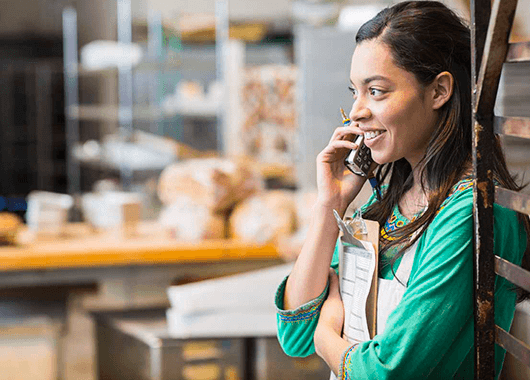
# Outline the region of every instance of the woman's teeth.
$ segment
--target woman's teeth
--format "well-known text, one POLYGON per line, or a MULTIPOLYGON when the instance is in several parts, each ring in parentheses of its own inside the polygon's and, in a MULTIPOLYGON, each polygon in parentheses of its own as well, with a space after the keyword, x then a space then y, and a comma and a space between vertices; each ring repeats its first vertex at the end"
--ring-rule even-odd
POLYGON ((365 132, 364 135, 365 139, 369 140, 374 138, 383 133, 385 131, 373 131, 369 132, 365 132))

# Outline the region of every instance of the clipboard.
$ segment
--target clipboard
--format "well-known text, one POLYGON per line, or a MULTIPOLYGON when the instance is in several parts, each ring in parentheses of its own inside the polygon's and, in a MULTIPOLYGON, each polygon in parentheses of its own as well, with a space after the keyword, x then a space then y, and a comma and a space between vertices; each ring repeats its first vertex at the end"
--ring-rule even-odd
POLYGON ((366 239, 373 245, 375 253, 375 268, 371 286, 366 305, 366 314, 368 323, 368 327, 371 339, 376 335, 377 319, 377 305, 378 283, 378 276, 379 270, 378 266, 379 262, 379 245, 380 227, 378 222, 364 219, 367 229, 366 239))
MULTIPOLYGON (((378 283, 379 245, 379 238, 380 230, 379 223, 375 221, 364 219, 362 220, 366 233, 360 234, 354 234, 352 227, 344 222, 340 217, 338 213, 334 209, 334 214, 341 233, 338 240, 343 240, 347 243, 355 247, 366 249, 363 243, 372 245, 374 257, 374 265, 371 284, 366 300, 365 314, 366 318, 366 326, 370 340, 376 335, 377 329, 377 305, 378 283)), ((341 261, 343 254, 341 244, 341 250, 339 262, 339 280, 344 277, 342 272, 343 264, 341 261)))

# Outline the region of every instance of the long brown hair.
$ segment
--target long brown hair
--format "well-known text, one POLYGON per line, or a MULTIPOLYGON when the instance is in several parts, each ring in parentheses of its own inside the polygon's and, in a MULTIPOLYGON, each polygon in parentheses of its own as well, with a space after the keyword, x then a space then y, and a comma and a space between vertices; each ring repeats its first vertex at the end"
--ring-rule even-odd
MULTIPOLYGON (((430 224, 454 185, 470 171, 472 159, 471 97, 471 67, 470 32, 464 21, 443 4, 435 1, 409 1, 399 3, 383 10, 360 28, 356 36, 356 43, 377 38, 391 48, 394 64, 414 74, 419 83, 425 86, 431 83, 438 74, 444 71, 450 72, 454 78, 454 90, 450 99, 440 110, 438 125, 429 142, 425 156, 420 163, 421 183, 424 190, 429 193, 428 207, 420 216, 403 227, 386 233, 393 238, 382 246, 382 253, 394 246, 400 247, 399 253, 392 258, 391 265, 417 240, 430 224)), ((364 217, 378 221, 382 226, 390 216, 394 206, 413 185, 413 175, 411 165, 403 158, 397 161, 379 166, 375 174, 379 183, 388 182, 388 186, 380 199, 367 209, 364 217)), ((519 191, 522 187, 518 185, 508 171, 498 136, 494 145, 494 178, 502 186, 509 189, 519 191)), ((529 250, 528 243, 523 266, 530 269, 529 250)), ((530 224, 527 217, 520 216, 530 237, 530 224)))

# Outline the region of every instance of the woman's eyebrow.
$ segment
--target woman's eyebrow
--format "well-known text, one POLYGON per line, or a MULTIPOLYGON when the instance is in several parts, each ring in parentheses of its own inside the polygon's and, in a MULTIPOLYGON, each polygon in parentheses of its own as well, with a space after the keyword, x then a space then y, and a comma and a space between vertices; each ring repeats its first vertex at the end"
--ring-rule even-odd
MULTIPOLYGON (((384 76, 380 75, 374 75, 363 80, 363 85, 365 85, 369 83, 374 81, 379 80, 390 82, 390 79, 384 76)), ((351 79, 350 78, 350 82, 353 86, 353 83, 351 79)))
POLYGON ((367 84, 373 81, 379 80, 386 81, 390 81, 390 79, 384 76, 380 75, 377 75, 370 77, 363 80, 363 84, 367 84))

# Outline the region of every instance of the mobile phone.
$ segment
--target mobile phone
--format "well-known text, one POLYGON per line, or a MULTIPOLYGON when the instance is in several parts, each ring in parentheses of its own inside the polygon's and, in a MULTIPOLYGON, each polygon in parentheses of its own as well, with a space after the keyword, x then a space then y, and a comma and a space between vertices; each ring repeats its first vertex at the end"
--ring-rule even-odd
MULTIPOLYGON (((378 165, 372 158, 370 149, 364 144, 364 135, 358 135, 354 142, 359 148, 350 151, 344 161, 344 165, 355 174, 365 177, 373 177, 373 172, 378 165)), ((350 120, 347 116, 342 108, 340 109, 343 119, 343 125, 346 126, 350 124, 350 120)))
POLYGON ((350 152, 346 157, 344 161, 345 166, 351 171, 356 174, 365 177, 371 177, 373 172, 377 166, 377 163, 372 159, 370 150, 364 143, 364 136, 360 136, 356 137, 355 144, 358 145, 358 149, 352 150, 350 152))

